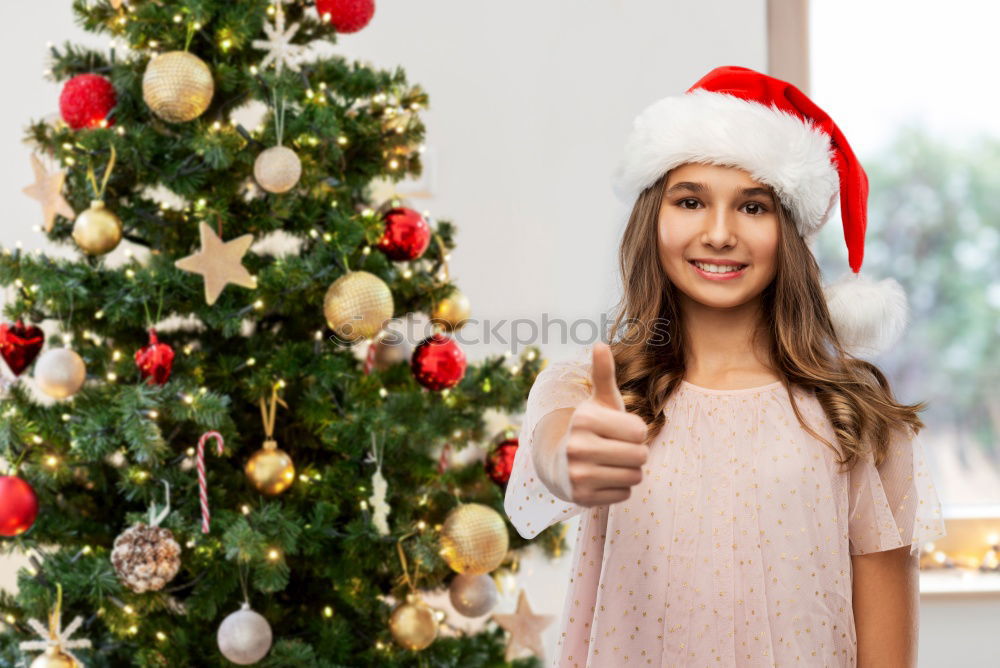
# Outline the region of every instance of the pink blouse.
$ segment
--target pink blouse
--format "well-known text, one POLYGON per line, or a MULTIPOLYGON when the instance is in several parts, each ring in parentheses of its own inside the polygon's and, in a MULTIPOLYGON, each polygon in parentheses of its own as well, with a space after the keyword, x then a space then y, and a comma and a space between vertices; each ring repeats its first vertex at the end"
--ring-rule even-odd
MULTIPOLYGON (((534 428, 543 416, 556 409, 575 406, 590 395, 591 350, 586 348, 573 360, 551 363, 540 372, 530 392, 504 506, 519 535, 530 539, 549 526, 582 513, 562 617, 557 666, 699 666, 856 665, 856 640, 853 614, 850 556, 909 545, 914 553, 926 542, 946 535, 939 499, 924 459, 921 440, 897 432, 887 459, 877 468, 870 455, 849 472, 839 472, 833 451, 800 427, 782 382, 741 390, 711 390, 684 381, 665 406, 666 425, 651 443, 642 479, 626 501, 611 505, 587 508, 559 500, 538 480, 530 453, 534 428)), ((833 428, 813 394, 796 385, 791 392, 805 419, 823 437, 836 444, 833 428)))

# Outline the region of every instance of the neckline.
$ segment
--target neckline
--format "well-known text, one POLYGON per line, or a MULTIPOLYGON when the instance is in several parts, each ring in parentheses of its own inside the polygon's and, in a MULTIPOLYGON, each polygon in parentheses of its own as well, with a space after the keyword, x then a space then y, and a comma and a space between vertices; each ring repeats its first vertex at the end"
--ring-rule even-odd
POLYGON ((783 386, 783 382, 780 380, 760 386, 748 388, 732 389, 712 389, 699 386, 682 379, 681 384, 685 387, 701 393, 717 395, 730 394, 741 394, 753 392, 758 392, 776 389, 783 386))

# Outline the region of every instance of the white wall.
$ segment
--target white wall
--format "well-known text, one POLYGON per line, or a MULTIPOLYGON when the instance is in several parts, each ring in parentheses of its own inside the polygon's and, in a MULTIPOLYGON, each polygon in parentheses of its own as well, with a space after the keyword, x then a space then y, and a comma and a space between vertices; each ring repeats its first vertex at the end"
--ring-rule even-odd
MULTIPOLYGON (((765 70, 766 30, 764 1, 710 0, 699 2, 643 0, 512 0, 503 3, 435 0, 421 2, 381 0, 371 25, 359 34, 344 36, 334 50, 384 68, 405 67, 411 82, 420 82, 429 93, 431 109, 424 113, 435 196, 419 205, 438 217, 452 219, 460 229, 450 269, 480 319, 561 317, 594 319, 613 305, 617 294, 616 250, 626 210, 614 200, 608 180, 635 113, 662 95, 680 93, 713 67, 730 63, 765 70)), ((38 205, 19 191, 32 180, 27 149, 20 143, 26 123, 56 111, 59 87, 42 79, 48 40, 107 44, 75 27, 68 0, 8 0, 0 5, 0 56, 5 66, 6 103, 0 108, 0 195, 5 206, 0 241, 6 247, 21 239, 27 248, 45 247, 42 236, 30 229, 41 220, 38 205)), ((521 580, 536 612, 559 614, 569 568, 568 556, 555 565, 524 563, 521 580)), ((472 359, 503 350, 503 345, 468 347, 472 359)), ((0 566, 0 586, 10 586, 14 571, 9 563, 0 566)), ((567 354, 555 340, 542 348, 554 360, 567 354)), ((558 621, 545 634, 550 655, 554 650, 558 621)), ((514 609, 514 595, 505 598, 500 612, 514 609)))

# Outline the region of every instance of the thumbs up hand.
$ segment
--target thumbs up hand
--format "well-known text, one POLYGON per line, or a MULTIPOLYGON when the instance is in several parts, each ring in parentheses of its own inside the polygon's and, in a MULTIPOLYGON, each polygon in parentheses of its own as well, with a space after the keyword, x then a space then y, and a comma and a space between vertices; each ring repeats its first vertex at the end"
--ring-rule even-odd
POLYGON ((571 495, 572 502, 585 506, 607 505, 629 499, 631 488, 642 481, 642 467, 647 460, 648 452, 646 423, 638 416, 627 412, 615 378, 614 360, 609 345, 599 341, 593 348, 592 381, 592 396, 577 405, 570 419, 569 427, 558 448, 563 488, 571 495))

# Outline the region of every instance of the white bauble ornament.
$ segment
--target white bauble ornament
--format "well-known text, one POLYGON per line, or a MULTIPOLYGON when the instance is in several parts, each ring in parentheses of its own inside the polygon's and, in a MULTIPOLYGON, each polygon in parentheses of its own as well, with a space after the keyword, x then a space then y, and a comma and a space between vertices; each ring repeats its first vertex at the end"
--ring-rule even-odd
POLYGON ((48 350, 39 357, 35 364, 34 377, 40 390, 47 395, 56 399, 65 399, 75 394, 83 385, 86 375, 86 367, 81 357, 73 350, 66 348, 54 348, 48 350))
POLYGON ((220 652, 230 661, 239 665, 251 665, 261 660, 270 650, 273 638, 271 627, 264 617, 250 608, 249 604, 244 603, 240 610, 228 615, 223 621, 218 629, 217 640, 220 652))
POLYGON ((486 614, 496 606, 499 596, 497 587, 492 577, 487 574, 474 575, 470 574, 458 574, 453 580, 449 588, 449 594, 450 600, 456 611, 467 617, 476 617, 486 614))
POLYGON ((275 146, 265 150, 257 157, 254 167, 254 177, 260 187, 269 192, 279 194, 290 190, 298 183, 302 169, 301 162, 294 150, 284 146, 275 146))

